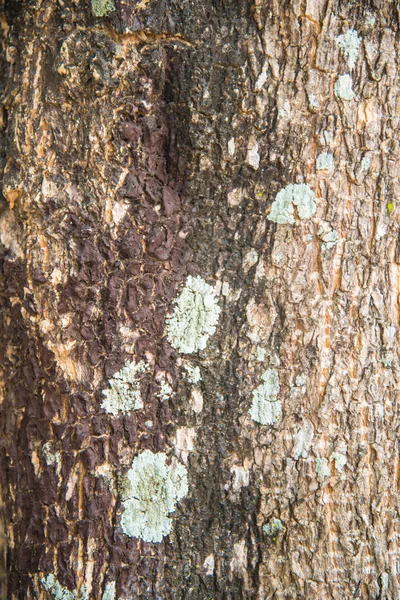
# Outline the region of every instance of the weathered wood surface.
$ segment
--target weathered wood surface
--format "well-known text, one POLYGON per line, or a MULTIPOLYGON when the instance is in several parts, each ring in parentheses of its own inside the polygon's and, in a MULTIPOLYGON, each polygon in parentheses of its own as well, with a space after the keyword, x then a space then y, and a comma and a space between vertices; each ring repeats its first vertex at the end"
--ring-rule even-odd
POLYGON ((8 536, 8 599, 59 598, 55 585, 45 592, 49 575, 78 598, 207 599, 394 599, 399 597, 399 370, 398 347, 399 307, 399 4, 393 0, 292 0, 117 1, 110 14, 95 19, 87 0, 38 0, 30 2, 3 0, 1 61, 3 102, 1 159, 3 194, 0 221, 1 477, 8 536), (186 465, 189 491, 176 505, 171 533, 160 542, 147 542, 123 533, 120 478, 146 449, 186 465), (213 286, 221 311, 216 330, 204 349, 189 355, 173 348, 167 335, 166 319, 190 274, 213 286), (139 385, 144 407, 122 416, 106 413, 102 405, 109 380, 130 360, 147 363, 139 385), (290 184, 306 184, 315 194, 316 212, 303 221, 297 206, 291 224, 268 220, 277 194, 290 184), (274 425, 262 425, 251 418, 252 395, 268 369, 279 376, 279 417, 274 425), (200 368, 201 382, 190 384, 185 366, 200 368), (358 50, 343 36, 357 30, 358 50), (171 385, 173 393, 162 402, 161 384, 171 385), (115 594, 102 596, 108 583, 116 581, 115 594))

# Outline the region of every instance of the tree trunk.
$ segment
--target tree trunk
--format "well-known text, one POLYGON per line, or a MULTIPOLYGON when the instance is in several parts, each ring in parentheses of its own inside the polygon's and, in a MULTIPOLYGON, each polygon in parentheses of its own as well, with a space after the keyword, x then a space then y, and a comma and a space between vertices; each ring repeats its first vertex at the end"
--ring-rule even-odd
POLYGON ((7 537, 8 599, 275 599, 394 599, 400 597, 398 408, 399 240, 399 4, 394 0, 204 0, 200 2, 149 0, 3 0, 1 69, 3 98, 1 162, 4 200, 0 207, 0 349, 1 479, 7 537))

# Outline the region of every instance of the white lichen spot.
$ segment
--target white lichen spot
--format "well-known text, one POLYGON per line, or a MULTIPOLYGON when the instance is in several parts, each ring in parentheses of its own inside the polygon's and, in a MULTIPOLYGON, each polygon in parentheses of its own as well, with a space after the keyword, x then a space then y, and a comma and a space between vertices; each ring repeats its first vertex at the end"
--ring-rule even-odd
POLYGON ((165 381, 163 381, 160 386, 160 388, 158 394, 159 399, 163 402, 167 400, 171 397, 173 390, 169 383, 165 381))
POLYGON ((364 172, 368 170, 370 166, 371 162, 371 160, 370 158, 366 156, 365 158, 364 156, 361 162, 361 172, 364 172))
POLYGON ((311 93, 309 95, 308 93, 309 104, 311 108, 315 110, 321 107, 320 106, 318 99, 315 94, 311 93))
POLYGON ((256 351, 256 360, 260 362, 262 362, 265 360, 266 356, 266 350, 260 346, 257 346, 256 351))
POLYGON ((266 534, 270 536, 274 536, 280 531, 284 528, 280 519, 275 518, 263 526, 263 530, 266 534))
POLYGON ((324 251, 328 250, 335 246, 339 239, 337 231, 333 229, 329 229, 327 232, 323 227, 318 231, 318 235, 323 242, 321 247, 323 252, 324 251))
POLYGON ((215 567, 215 563, 214 554, 209 554, 204 561, 203 566, 206 576, 212 576, 214 573, 215 567))
POLYGON ((102 17, 106 16, 115 10, 116 8, 113 0, 91 0, 92 13, 96 17, 102 17))
POLYGON ((72 592, 60 584, 59 582, 53 574, 49 574, 46 578, 41 578, 41 583, 45 590, 50 593, 54 600, 74 600, 78 598, 77 592, 72 590, 72 592))
POLYGON ((331 459, 334 460, 335 464, 335 468, 340 472, 342 471, 347 462, 347 458, 346 455, 340 452, 335 452, 331 455, 331 459))
POLYGON ((267 369, 262 376, 263 383, 253 391, 253 401, 249 412, 252 419, 257 422, 263 425, 272 425, 276 423, 281 415, 282 409, 281 403, 278 399, 278 395, 280 390, 279 379, 278 373, 273 369, 267 369))
POLYGON ((183 367, 185 369, 186 373, 187 380, 194 385, 199 383, 202 380, 201 375, 200 368, 197 366, 193 366, 189 364, 184 364, 183 367))
POLYGON ((247 164, 251 166, 256 171, 259 167, 260 160, 259 149, 259 145, 257 141, 253 138, 251 138, 250 141, 247 152, 246 160, 247 164))
POLYGON ((294 224, 294 206, 297 206, 298 215, 300 219, 309 219, 314 215, 316 211, 315 194, 307 184, 290 184, 279 191, 272 205, 268 219, 279 224, 294 224))
POLYGON ((332 132, 328 130, 324 130, 323 132, 322 139, 322 143, 327 144, 327 145, 332 143, 333 139, 333 132, 332 132))
POLYGON ((305 419, 301 427, 296 434, 294 438, 294 445, 292 455, 295 461, 301 457, 306 459, 311 447, 314 436, 314 427, 311 421, 305 419))
POLYGON ((233 478, 232 483, 232 490, 237 493, 241 488, 249 486, 250 479, 249 478, 249 470, 243 467, 235 466, 231 468, 231 473, 233 478))
POLYGON ((209 337, 215 333, 221 309, 218 305, 214 289, 211 285, 207 284, 200 276, 195 277, 189 276, 186 281, 186 285, 179 296, 176 300, 173 314, 167 318, 168 340, 175 349, 183 353, 193 353, 206 348, 209 337))
POLYGON ((318 476, 322 478, 331 476, 331 472, 326 458, 318 458, 320 457, 316 458, 316 464, 315 471, 318 476))
POLYGON ((171 532, 172 522, 168 515, 175 511, 177 502, 183 498, 188 492, 187 471, 185 466, 179 463, 166 465, 166 454, 162 453, 153 454, 150 450, 146 450, 133 460, 131 468, 126 475, 124 487, 124 500, 122 504, 124 511, 121 520, 121 526, 124 533, 128 536, 142 539, 147 542, 161 542, 164 537, 171 532))
POLYGON ((153 421, 151 420, 146 420, 148 421, 144 421, 146 422, 144 423, 146 427, 150 429, 151 428, 153 427, 153 421))
POLYGON ((359 33, 355 30, 348 29, 345 33, 337 37, 336 40, 337 44, 339 47, 350 68, 353 69, 356 63, 358 55, 359 49, 360 44, 362 39, 358 34, 359 33))
POLYGON ((307 377, 305 374, 301 374, 301 375, 296 376, 295 382, 296 386, 301 387, 307 384, 307 377))
POLYGON ((176 430, 175 439, 175 452, 184 463, 187 464, 189 453, 193 451, 194 447, 194 441, 196 437, 196 428, 181 427, 176 430))
POLYGON ((332 171, 334 168, 334 158, 332 154, 330 153, 324 152, 320 154, 319 154, 317 158, 316 163, 317 170, 323 170, 332 171))
POLYGON ((111 581, 106 584, 102 597, 102 600, 115 600, 115 596, 116 590, 115 591, 116 586, 116 582, 115 581, 111 581))
POLYGON ((349 74, 345 74, 338 77, 335 83, 334 89, 336 97, 341 98, 339 99, 350 101, 354 99, 355 95, 352 88, 352 79, 349 74))
POLYGON ((114 375, 109 382, 110 388, 102 391, 105 398, 100 406, 107 412, 114 415, 123 414, 127 414, 134 410, 140 410, 143 406, 143 402, 141 397, 140 382, 139 375, 146 371, 146 364, 142 361, 137 363, 134 361, 128 361, 122 369, 114 375))
POLYGON ((52 442, 49 441, 43 445, 42 450, 43 455, 48 466, 58 466, 60 458, 60 452, 58 452, 54 451, 54 447, 52 443, 52 442))
POLYGON ((234 156, 235 152, 235 140, 233 137, 229 140, 228 145, 228 152, 230 156, 234 156))

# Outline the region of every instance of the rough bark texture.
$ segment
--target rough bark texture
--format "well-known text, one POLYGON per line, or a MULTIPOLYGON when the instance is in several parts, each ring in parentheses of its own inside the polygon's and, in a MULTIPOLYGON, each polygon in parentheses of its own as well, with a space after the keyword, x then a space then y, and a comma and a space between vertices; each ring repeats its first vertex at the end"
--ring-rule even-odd
POLYGON ((51 598, 40 580, 51 574, 79 598, 101 599, 107 582, 116 581, 116 599, 394 599, 399 597, 398 409, 399 241, 399 4, 394 0, 201 0, 115 0, 115 11, 96 19, 87 0, 3 0, 1 62, 3 103, 1 160, 4 199, 0 221, 1 478, 8 538, 8 599, 51 598), (145 542, 122 533, 119 479, 146 448, 186 462, 190 489, 173 514, 173 531, 160 543, 145 542), (167 342, 165 318, 189 275, 199 275, 215 287, 222 315, 206 349, 191 356, 181 355, 167 342), (129 360, 146 360, 149 367, 141 381, 144 407, 125 416, 107 415, 100 405, 109 379, 129 360), (294 183, 308 185, 315 193, 317 212, 309 219, 279 225, 267 219, 278 191, 294 183), (249 414, 253 394, 267 368, 279 374, 281 414, 274 426, 258 424, 249 414), (362 40, 354 68, 336 38, 354 29, 362 40), (351 76, 354 99, 342 99, 336 87, 340 76, 351 76), (200 366, 202 380, 194 389, 183 374, 185 365, 200 366), (161 403, 159 386, 168 379, 173 395, 161 403), (317 157, 324 152, 334 156, 322 169, 317 157))

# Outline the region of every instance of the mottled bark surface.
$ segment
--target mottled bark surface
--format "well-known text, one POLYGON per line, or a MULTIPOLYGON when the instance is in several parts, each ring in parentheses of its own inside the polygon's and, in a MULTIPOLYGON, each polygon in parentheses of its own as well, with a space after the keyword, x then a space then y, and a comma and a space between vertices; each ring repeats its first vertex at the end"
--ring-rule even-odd
POLYGON ((395 599, 400 596, 398 407, 399 244, 399 6, 395 0, 292 0, 115 1, 116 11, 96 19, 87 0, 3 0, 1 66, 3 103, 1 160, 3 193, 0 220, 1 479, 8 539, 8 599, 52 598, 40 581, 50 574, 79 598, 101 599, 107 582, 116 581, 116 599, 395 599), (159 544, 127 537, 120 528, 121 504, 118 482, 137 455, 147 449, 186 461, 190 489, 173 514, 173 532, 159 544), (199 275, 215 287, 222 315, 206 349, 192 355, 178 354, 166 338, 165 318, 189 275, 199 275), (100 405, 109 379, 129 360, 145 360, 148 368, 140 383, 144 407, 124 416, 107 415, 100 405), (286 225, 267 220, 277 193, 289 184, 307 184, 314 191, 317 209, 312 218, 286 225), (279 374, 282 414, 273 426, 258 424, 249 414, 253 394, 267 368, 279 374), (354 67, 336 38, 354 29, 361 39, 354 67), (345 100, 336 87, 340 76, 350 76, 354 98, 345 100), (185 377, 185 365, 200 366, 202 381, 194 387, 185 377), (166 380, 174 393, 162 403, 159 390, 166 380), (283 526, 274 532, 274 518, 283 526))

